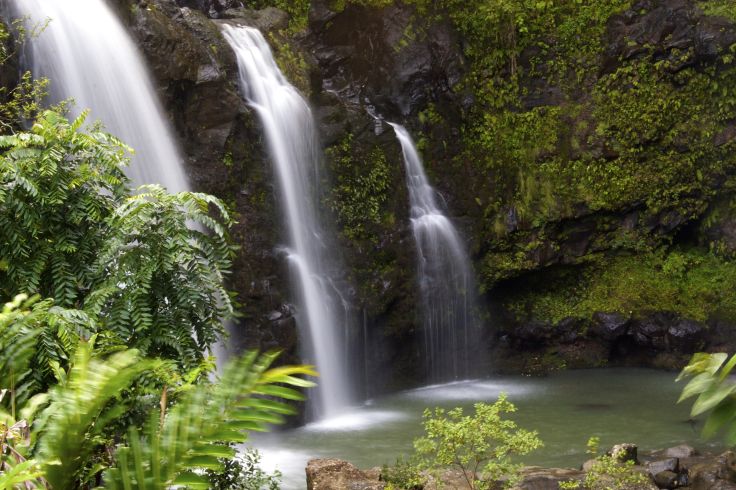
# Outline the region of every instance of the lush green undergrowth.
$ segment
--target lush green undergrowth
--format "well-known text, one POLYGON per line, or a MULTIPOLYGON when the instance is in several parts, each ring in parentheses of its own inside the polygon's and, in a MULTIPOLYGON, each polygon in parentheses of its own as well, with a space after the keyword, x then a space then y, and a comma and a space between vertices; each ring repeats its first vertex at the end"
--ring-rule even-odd
POLYGON ((524 279, 525 289, 506 298, 506 306, 519 318, 531 318, 554 323, 568 317, 589 319, 597 311, 633 314, 655 311, 673 312, 693 320, 704 321, 715 315, 736 321, 736 297, 732 294, 736 287, 736 263, 699 249, 676 249, 669 252, 662 251, 602 258, 592 264, 570 267, 558 267, 544 272, 544 276, 532 274, 524 279))

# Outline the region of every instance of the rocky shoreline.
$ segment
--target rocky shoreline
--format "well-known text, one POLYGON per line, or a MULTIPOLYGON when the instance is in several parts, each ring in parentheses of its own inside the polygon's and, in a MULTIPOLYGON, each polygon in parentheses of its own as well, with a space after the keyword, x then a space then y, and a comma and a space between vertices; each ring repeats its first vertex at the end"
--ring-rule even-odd
MULTIPOLYGON (((684 444, 663 450, 639 454, 634 444, 620 444, 613 447, 609 453, 617 456, 621 462, 633 461, 632 470, 645 474, 649 482, 635 488, 652 489, 718 490, 736 490, 736 453, 729 451, 718 454, 700 453, 690 446, 684 444)), ((316 459, 309 461, 306 470, 307 490, 384 490, 391 487, 384 479, 381 468, 361 470, 347 461, 336 459, 316 459)), ((562 482, 582 482, 595 465, 595 460, 588 460, 579 469, 561 468, 525 467, 521 473, 522 479, 512 490, 558 490, 562 482)), ((439 480, 430 476, 422 490, 449 489, 461 490, 469 488, 460 471, 448 470, 440 474, 439 480)), ((611 482, 613 488, 627 488, 623 486, 616 486, 611 482)))

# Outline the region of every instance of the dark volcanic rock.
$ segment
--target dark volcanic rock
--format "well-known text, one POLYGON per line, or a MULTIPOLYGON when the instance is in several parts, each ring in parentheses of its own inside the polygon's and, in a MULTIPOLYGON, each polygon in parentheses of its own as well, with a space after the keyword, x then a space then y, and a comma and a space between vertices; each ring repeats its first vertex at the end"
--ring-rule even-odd
POLYGON ((412 19, 413 9, 403 5, 392 5, 380 10, 350 4, 341 12, 330 11, 325 0, 317 0, 314 4, 310 19, 310 33, 306 41, 310 47, 321 72, 321 84, 324 89, 337 93, 344 100, 357 106, 372 107, 384 116, 394 120, 401 116, 415 115, 431 101, 454 96, 451 89, 460 81, 463 68, 463 59, 458 38, 447 24, 439 23, 421 31, 413 38, 407 37, 407 29, 412 19))
POLYGON ((650 347, 659 350, 666 350, 665 334, 668 332, 669 325, 673 324, 676 318, 675 316, 665 312, 656 312, 648 316, 637 320, 632 324, 630 332, 639 347, 650 347))
POLYGON ((626 334, 628 329, 629 320, 619 313, 611 312, 613 313, 596 312, 593 316, 594 324, 592 330, 593 334, 607 341, 612 341, 626 334))
POLYGON ((670 459, 660 460, 654 461, 647 463, 646 468, 650 475, 655 476, 663 472, 672 472, 676 474, 679 469, 679 462, 677 458, 668 458, 670 459))
MULTIPOLYGON (((230 281, 231 288, 236 291, 242 317, 231 329, 233 334, 232 348, 255 347, 263 349, 283 348, 295 360, 297 336, 292 312, 288 302, 287 271, 276 249, 282 238, 270 165, 265 153, 260 125, 239 94, 235 56, 221 34, 219 26, 199 10, 179 6, 172 0, 155 0, 131 9, 131 26, 158 82, 187 156, 189 179, 194 189, 219 196, 235 210, 238 223, 233 228, 233 237, 239 246, 230 281), (280 318, 269 320, 269 311, 281 310, 280 318)), ((271 8, 269 18, 278 17, 271 8)))
POLYGON ((654 475, 654 481, 658 488, 667 489, 673 489, 679 487, 679 475, 675 472, 668 470, 660 472, 654 475))
POLYGON ((555 490, 559 489, 559 482, 583 481, 584 473, 578 470, 550 468, 529 467, 522 470, 522 481, 514 487, 514 490, 555 490))
POLYGON ((733 452, 729 451, 713 459, 702 463, 696 464, 689 468, 690 479, 690 483, 692 490, 736 489, 736 456, 733 452))
POLYGON ((638 464, 638 448, 636 444, 628 443, 621 443, 613 446, 608 452, 609 455, 620 462, 624 463, 630 461, 634 463, 634 464, 638 464))
POLYGON ((701 324, 692 320, 683 319, 668 328, 667 333, 667 341, 671 349, 679 352, 688 353, 693 353, 702 349, 706 333, 705 327, 701 324))
POLYGON ((644 0, 633 5, 631 10, 612 19, 608 26, 606 58, 603 64, 609 71, 621 61, 651 55, 658 61, 667 61, 669 71, 678 71, 688 66, 704 66, 715 61, 718 53, 736 43, 736 33, 727 19, 712 17, 705 17, 695 3, 687 0, 674 0, 662 1, 644 0), (644 12, 644 15, 631 15, 635 12, 644 12), (689 51, 693 56, 682 56, 689 51))
POLYGON ((664 456, 668 458, 689 458, 695 456, 697 453, 693 447, 686 444, 679 445, 669 448, 664 451, 664 456))

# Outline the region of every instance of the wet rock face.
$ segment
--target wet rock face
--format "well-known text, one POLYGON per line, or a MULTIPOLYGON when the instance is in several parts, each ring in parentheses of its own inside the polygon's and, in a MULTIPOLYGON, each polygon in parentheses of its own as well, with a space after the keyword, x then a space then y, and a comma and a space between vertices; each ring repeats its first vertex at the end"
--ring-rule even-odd
MULTIPOLYGON (((259 123, 240 95, 237 83, 237 66, 234 54, 220 33, 220 27, 201 11, 214 2, 175 2, 171 0, 136 1, 128 8, 130 27, 140 46, 156 80, 187 160, 188 176, 193 189, 217 195, 233 209, 237 223, 232 231, 234 241, 239 246, 229 282, 237 297, 243 317, 233 326, 231 343, 234 350, 245 348, 284 349, 288 360, 295 361, 297 341, 293 311, 288 302, 287 272, 276 248, 281 240, 277 206, 270 165, 266 156, 259 123), (278 318, 271 314, 279 310, 278 318)), ((214 1, 229 8, 237 4, 214 1)))
POLYGON ((532 374, 543 374, 549 370, 607 365, 651 367, 671 369, 681 369, 693 353, 701 351, 729 351, 736 347, 733 342, 732 329, 725 327, 721 335, 717 326, 703 324, 668 312, 653 312, 640 316, 627 316, 614 312, 595 312, 590 320, 575 318, 566 318, 554 325, 533 320, 525 322, 513 322, 503 330, 495 345, 496 364, 512 371, 520 371, 532 374))
POLYGON ((613 341, 626 334, 628 329, 629 320, 619 313, 613 312, 611 313, 599 312, 594 314, 593 319, 594 323, 592 331, 593 334, 606 341, 613 341))
POLYGON ((177 0, 177 4, 181 7, 185 7, 198 10, 214 18, 218 18, 222 12, 234 6, 238 6, 242 4, 242 2, 238 0, 177 0))
MULTIPOLYGON (((446 148, 431 147, 426 159, 430 178, 445 198, 475 257, 493 258, 524 251, 523 266, 502 272, 484 285, 559 265, 575 265, 596 254, 614 253, 622 235, 637 232, 652 247, 663 236, 671 236, 692 217, 672 208, 649 214, 642 202, 627 203, 620 209, 595 211, 579 206, 563 218, 532 230, 512 205, 502 209, 509 238, 497 244, 487 237, 488 221, 473 196, 499 198, 475 193, 473 182, 487 177, 453 165, 453 160, 462 150, 459 145, 462 114, 473 99, 456 91, 466 69, 461 40, 448 23, 411 29, 416 20, 412 8, 402 5, 376 9, 352 5, 339 12, 330 9, 328 0, 313 0, 307 32, 291 39, 308 66, 310 97, 324 146, 332 150, 351 135, 351 153, 358 156, 349 165, 328 153, 326 161, 338 186, 343 176, 360 175, 372 162, 373 149, 384 153, 390 173, 391 196, 381 209, 384 221, 369 230, 373 241, 342 236, 341 245, 351 276, 350 299, 366 321, 372 366, 389 366, 407 379, 391 380, 391 389, 411 384, 419 375, 421 332, 417 331, 415 253, 410 228, 401 154, 390 128, 377 123, 369 113, 417 127, 418 113, 433 103, 445 120, 425 131, 425 137, 446 148)), ((216 22, 240 22, 267 30, 284 29, 287 15, 275 8, 254 12, 231 0, 119 0, 156 78, 186 154, 193 188, 222 196, 238 212, 234 238, 239 247, 231 283, 245 312, 238 331, 245 332, 244 346, 281 347, 295 354, 297 342, 293 309, 289 306, 287 273, 276 251, 282 237, 277 200, 258 122, 239 96, 235 58, 220 34, 216 22)), ((503 320, 500 345, 544 359, 548 354, 565 358, 568 367, 599 365, 617 358, 668 355, 666 365, 672 365, 704 345, 713 346, 712 333, 696 322, 673 317, 602 312, 586 323, 570 319, 553 327, 540 322, 522 323, 503 320)), ((691 0, 642 1, 610 21, 600 72, 610 72, 623 62, 653 53, 656 60, 670 60, 671 70, 681 70, 686 62, 705 66, 713 62, 713 53, 736 42, 736 31, 724 27, 725 20, 703 16, 691 0), (693 59, 679 60, 677 52, 693 51, 693 59)), ((531 80, 530 99, 521 102, 527 107, 564 105, 563 93, 540 80, 531 80)), ((736 250, 734 223, 724 221, 709 232, 736 250)), ((728 345, 729 326, 723 326, 723 345, 728 345)), ((505 313, 492 316, 497 326, 505 313)))
POLYGON ((665 2, 652 0, 644 0, 634 4, 630 10, 612 19, 607 36, 607 50, 603 66, 610 70, 622 60, 628 60, 645 56, 653 52, 655 59, 669 61, 669 68, 673 73, 690 66, 705 66, 715 61, 719 52, 736 42, 736 34, 727 19, 704 16, 693 2, 685 0, 670 0, 665 2), (693 56, 683 57, 684 52, 690 52, 693 56))
POLYGON ((330 10, 324 0, 314 1, 310 21, 310 32, 306 42, 315 58, 320 71, 320 78, 317 82, 323 90, 337 93, 341 99, 355 105, 374 106, 376 111, 391 120, 404 116, 414 115, 431 101, 454 97, 451 90, 460 80, 463 70, 463 59, 458 38, 447 24, 437 24, 414 38, 407 36, 413 22, 412 9, 403 5, 374 9, 351 5, 339 13, 330 10))
POLYGON ((712 460, 705 461, 698 464, 694 464, 690 469, 690 489, 697 490, 736 489, 736 455, 729 451, 712 460))

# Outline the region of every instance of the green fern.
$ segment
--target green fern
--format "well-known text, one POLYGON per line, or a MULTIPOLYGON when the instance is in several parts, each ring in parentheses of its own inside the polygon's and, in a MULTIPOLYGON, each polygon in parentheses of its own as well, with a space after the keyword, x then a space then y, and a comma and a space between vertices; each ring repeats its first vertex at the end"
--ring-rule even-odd
POLYGON ((101 133, 86 133, 78 131, 86 116, 85 112, 71 123, 52 111, 47 111, 34 124, 31 132, 0 137, 0 257, 5 266, 0 269, 0 297, 10 298, 17 290, 53 298, 58 306, 74 307, 80 302, 95 271, 91 267, 105 237, 106 225, 104 221, 126 193, 124 173, 126 148, 113 138, 101 133))
POLYGON ((209 481, 204 474, 204 470, 222 470, 222 459, 232 459, 236 452, 228 444, 245 442, 248 431, 264 431, 268 424, 284 422, 283 416, 295 413, 294 408, 280 400, 302 400, 303 396, 294 387, 310 387, 314 384, 297 376, 316 374, 310 367, 290 366, 268 369, 278 355, 270 354, 259 356, 252 352, 226 366, 218 384, 197 386, 186 394, 161 420, 160 413, 153 414, 144 436, 132 428, 128 436, 129 445, 120 447, 116 453, 117 465, 106 472, 104 479, 107 489, 159 490, 179 486, 195 489, 209 489, 209 481))
POLYGON ((77 349, 73 365, 65 381, 50 391, 48 407, 41 412, 34 426, 34 430, 39 432, 37 458, 42 464, 44 477, 55 490, 75 489, 79 474, 96 449, 96 439, 108 424, 123 413, 127 407, 120 397, 144 372, 156 368, 161 361, 143 360, 136 350, 121 351, 105 359, 93 357, 92 343, 81 343, 77 349))
MULTIPOLYGON (((130 149, 111 135, 84 127, 86 112, 70 123, 56 112, 46 111, 27 133, 0 136, 0 298, 9 298, 19 290, 52 299, 55 306, 72 309, 83 307, 93 323, 123 345, 139 349, 145 355, 175 359, 184 370, 197 364, 206 350, 223 334, 222 321, 233 314, 230 296, 223 283, 231 265, 233 250, 226 232, 232 221, 223 203, 212 196, 196 193, 169 194, 158 186, 145 187, 132 196, 123 172, 130 149)), ((68 365, 70 337, 67 328, 45 331, 40 335, 38 360, 47 379, 54 364, 68 365)))
POLYGON ((186 369, 201 361, 201 354, 223 334, 222 319, 233 315, 229 294, 222 284, 230 268, 233 249, 228 242, 226 227, 232 222, 227 211, 220 201, 206 194, 190 193, 168 194, 160 186, 144 186, 140 193, 127 199, 109 219, 109 236, 100 252, 96 268, 106 272, 102 281, 95 284, 85 304, 86 308, 101 318, 104 326, 124 338, 127 344, 139 348, 144 353, 179 360, 186 369), (213 210, 220 218, 219 222, 209 215, 213 210))

